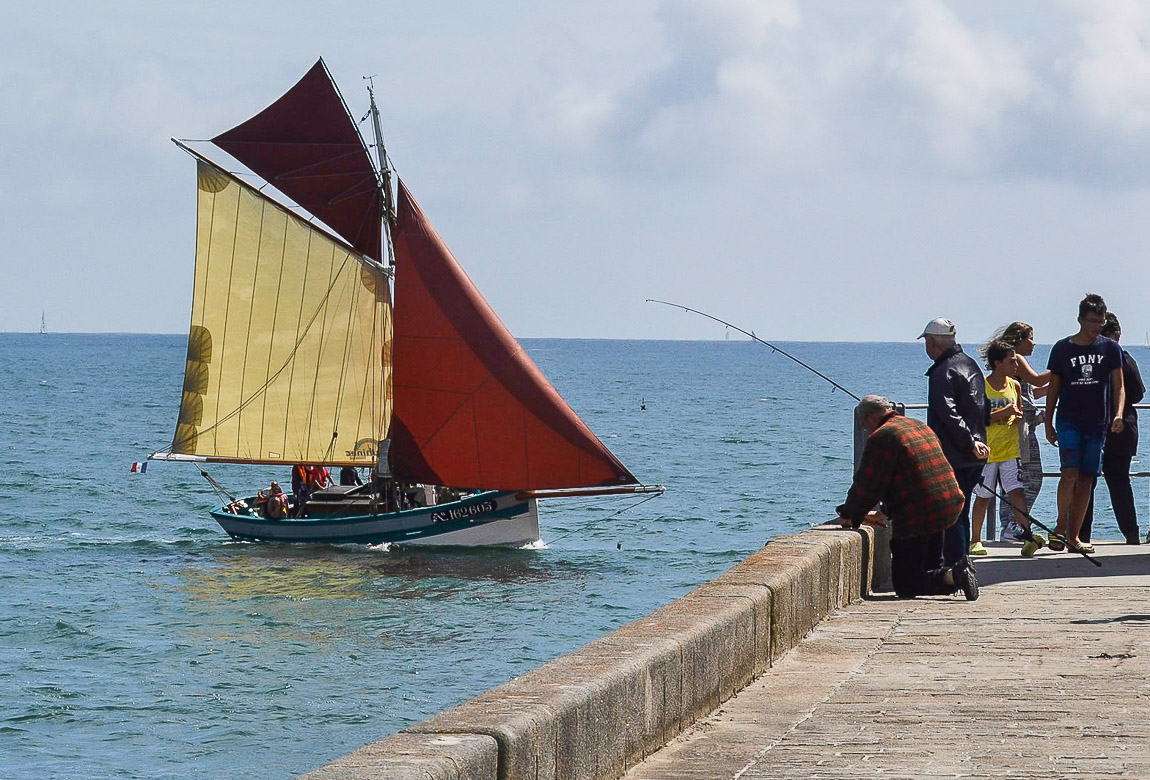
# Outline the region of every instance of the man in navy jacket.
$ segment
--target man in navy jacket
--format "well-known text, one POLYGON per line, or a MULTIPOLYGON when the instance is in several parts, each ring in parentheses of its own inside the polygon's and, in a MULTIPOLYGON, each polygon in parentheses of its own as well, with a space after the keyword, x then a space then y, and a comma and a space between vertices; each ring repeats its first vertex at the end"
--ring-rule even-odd
POLYGON ((971 497, 990 451, 986 443, 986 428, 989 418, 989 408, 986 401, 985 378, 977 363, 956 342, 956 330, 952 320, 937 318, 930 321, 918 338, 924 338, 926 354, 935 362, 926 373, 929 380, 927 424, 935 432, 964 496, 964 504, 958 522, 947 530, 944 546, 945 563, 950 566, 965 565, 970 542, 970 511, 971 497))

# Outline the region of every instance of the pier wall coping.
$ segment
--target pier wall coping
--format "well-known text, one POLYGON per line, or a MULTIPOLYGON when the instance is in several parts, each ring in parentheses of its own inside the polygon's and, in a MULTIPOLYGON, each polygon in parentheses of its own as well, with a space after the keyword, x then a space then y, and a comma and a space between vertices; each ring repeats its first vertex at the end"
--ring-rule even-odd
POLYGON ((467 777, 490 780, 612 780, 721 705, 777 661, 828 614, 879 589, 889 577, 889 532, 867 526, 853 532, 830 526, 820 526, 796 535, 779 537, 720 576, 659 609, 573 651, 445 711, 306 774, 303 780, 454 780, 467 777))

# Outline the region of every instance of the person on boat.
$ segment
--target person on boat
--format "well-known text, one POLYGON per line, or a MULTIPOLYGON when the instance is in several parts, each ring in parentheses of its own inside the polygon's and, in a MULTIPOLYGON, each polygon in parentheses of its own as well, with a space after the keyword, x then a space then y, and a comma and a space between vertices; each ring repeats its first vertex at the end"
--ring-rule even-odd
POLYGON ((1032 557, 1045 543, 1045 538, 1032 533, 1025 509, 1025 494, 1019 475, 1021 470, 1018 428, 1023 414, 1020 403, 1020 386, 1015 378, 1017 357, 1013 345, 1003 340, 993 340, 985 349, 986 365, 991 372, 985 381, 986 396, 991 409, 987 438, 991 453, 974 490, 972 525, 972 539, 969 550, 969 555, 984 555, 988 552, 981 542, 983 525, 990 502, 1001 489, 1007 496, 1014 511, 1014 522, 1021 527, 1025 542, 1022 549, 1022 557, 1032 557))
POLYGON ((327 468, 321 465, 311 465, 307 471, 307 483, 311 488, 312 494, 316 491, 327 487, 332 484, 330 473, 327 468))
POLYGON ((1125 425, 1123 414, 1125 398, 1121 349, 1116 341, 1101 335, 1101 331, 1106 322, 1107 307, 1101 295, 1089 294, 1079 303, 1078 332, 1057 342, 1051 350, 1047 367, 1052 373, 1046 400, 1045 434, 1049 442, 1059 449, 1061 472, 1057 500, 1058 509, 1057 536, 1049 541, 1050 550, 1059 551, 1066 545, 1092 553, 1092 545, 1080 543, 1079 536, 1096 479, 1100 472, 1102 447, 1107 434, 1121 433, 1125 425))
MULTIPOLYGON (((1026 512, 1031 512, 1042 486, 1043 472, 1040 449, 1036 431, 1044 418, 1044 411, 1038 407, 1037 400, 1045 396, 1050 376, 1050 371, 1035 372, 1027 360, 1033 353, 1035 345, 1034 328, 1025 322, 1017 321, 1007 326, 996 337, 1014 345, 1016 357, 1016 378, 1020 384, 1020 404, 1023 415, 1019 432, 1019 457, 1021 464, 1019 475, 1024 491, 1026 512)), ((1023 537, 1023 529, 1014 522, 1014 508, 1007 502, 999 502, 1000 538, 1005 541, 1026 541, 1023 537)))
POLYGON ((308 467, 303 464, 297 464, 293 466, 291 478, 292 493, 296 498, 297 504, 303 496, 307 482, 308 472, 308 467))
POLYGON ((287 517, 289 513, 289 501, 287 496, 282 490, 278 482, 272 480, 265 504, 265 516, 271 519, 282 519, 287 517))
POLYGON ((961 589, 968 601, 977 599, 980 591, 974 571, 965 558, 961 565, 946 565, 943 556, 945 532, 957 523, 965 501, 964 496, 935 433, 920 421, 897 414, 884 396, 868 395, 858 403, 857 417, 869 435, 845 503, 836 508, 842 527, 859 528, 864 521, 882 524, 883 516, 870 512, 881 500, 891 533, 892 579, 896 594, 902 599, 923 595, 949 595, 961 589))
POLYGON ((293 468, 292 475, 292 489, 295 496, 295 516, 302 516, 306 504, 313 494, 318 490, 328 486, 331 482, 328 470, 321 465, 296 464, 293 468))
MULTIPOLYGON (((1137 454, 1138 436, 1137 410, 1133 406, 1143 400, 1145 388, 1137 363, 1126 350, 1122 350, 1123 364, 1122 370, 1125 393, 1125 407, 1122 415, 1124 423, 1122 431, 1109 434, 1106 438, 1102 456, 1102 469, 1118 526, 1127 544, 1137 545, 1141 543, 1139 526, 1130 478, 1130 466, 1133 456, 1137 454)), ((1111 312, 1106 313, 1106 322, 1101 331, 1101 335, 1120 343, 1122 331, 1118 318, 1111 312)), ((1080 534, 1080 539, 1085 543, 1091 542, 1094 504, 1093 489, 1080 534)))
POLYGON ((342 486, 358 486, 363 484, 358 471, 355 467, 349 466, 345 466, 341 468, 339 476, 339 484, 342 486))
POLYGON ((986 441, 986 426, 989 420, 989 409, 986 402, 984 377, 976 361, 964 353, 961 346, 956 343, 956 330, 953 322, 945 317, 929 321, 918 338, 924 339, 926 353, 934 362, 925 374, 929 378, 927 423, 938 439, 965 498, 958 521, 947 530, 944 557, 948 565, 960 567, 966 563, 970 541, 970 508, 973 491, 990 451, 986 441))

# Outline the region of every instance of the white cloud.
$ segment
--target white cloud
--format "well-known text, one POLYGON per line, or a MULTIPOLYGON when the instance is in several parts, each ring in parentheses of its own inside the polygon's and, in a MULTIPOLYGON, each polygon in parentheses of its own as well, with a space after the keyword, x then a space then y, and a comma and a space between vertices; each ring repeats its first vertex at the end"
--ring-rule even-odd
POLYGON ((1143 134, 1150 125, 1150 4, 1133 0, 1111 0, 1105 3, 1091 2, 1076 2, 1071 5, 1085 17, 1080 25, 1081 50, 1073 60, 1069 77, 1069 85, 1073 95, 1093 122, 1122 135, 1131 136, 1143 134))
POLYGON ((715 59, 721 59, 733 52, 759 47, 768 41, 769 35, 774 28, 795 29, 800 28, 802 19, 797 3, 792 0, 715 0, 701 4, 693 0, 667 0, 661 7, 658 15, 675 49, 680 52, 704 53, 715 59))
POLYGON ((790 0, 725 0, 704 4, 680 0, 661 3, 655 15, 664 45, 658 57, 636 66, 632 72, 594 86, 585 82, 567 82, 548 103, 549 118, 545 120, 563 136, 599 150, 595 157, 606 170, 644 171, 653 176, 711 174, 718 168, 792 160, 820 134, 811 124, 818 121, 808 95, 809 72, 788 64, 803 23, 798 5, 790 0))
POLYGON ((556 132, 561 140, 583 148, 593 143, 618 110, 616 96, 606 89, 594 89, 585 84, 574 83, 561 88, 549 96, 543 109, 545 126, 548 132, 556 132))
POLYGON ((906 109, 921 112, 921 124, 939 161, 956 170, 976 169, 994 161, 987 157, 997 150, 1006 117, 1017 109, 1036 89, 1036 82, 1027 65, 1020 46, 998 32, 973 30, 965 25, 950 8, 937 0, 915 0, 906 5, 902 13, 909 31, 904 47, 891 53, 885 60, 891 73, 909 88, 913 101, 906 109))

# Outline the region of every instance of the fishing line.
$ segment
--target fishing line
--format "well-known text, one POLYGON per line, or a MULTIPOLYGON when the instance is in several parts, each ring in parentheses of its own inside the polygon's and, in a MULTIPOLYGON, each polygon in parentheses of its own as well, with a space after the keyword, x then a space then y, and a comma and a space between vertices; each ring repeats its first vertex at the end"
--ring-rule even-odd
POLYGON ((1027 518, 1032 523, 1048 533, 1051 538, 1062 543, 1069 549, 1080 554, 1097 567, 1102 567, 1102 563, 1077 545, 1072 545, 1065 536, 1056 532, 1032 516, 1028 511, 1015 508, 1007 496, 994 488, 989 487, 980 479, 979 483, 984 489, 993 493, 1002 500, 1007 502, 1007 505, 1027 518))
POLYGON ((549 547, 556 542, 578 531, 584 530, 594 524, 596 524, 615 517, 638 506, 647 501, 660 497, 663 493, 654 493, 629 506, 624 507, 609 515, 591 520, 545 543, 549 547))
MULTIPOLYGON (((684 305, 657 299, 646 299, 646 302, 658 303, 699 315, 735 330, 772 349, 815 374, 857 401, 861 401, 861 398, 816 369, 777 346, 758 337, 752 332, 747 331, 731 323, 707 313, 684 305)), ((1064 536, 1057 533, 1025 511, 1019 510, 1027 518, 1057 541, 1062 541, 1067 548, 1079 553, 1097 567, 1102 567, 1102 563, 1094 558, 1079 546, 1070 544, 1064 536)), ((990 491, 1009 503, 1009 498, 995 489, 983 485, 984 489, 990 491)))
POLYGON ((707 313, 676 303, 655 299, 646 299, 646 302, 652 302, 676 308, 705 317, 748 336, 753 340, 767 347, 789 359, 818 376, 857 401, 861 401, 861 398, 824 374, 776 345, 758 337, 752 331, 747 331, 733 324, 707 313))

